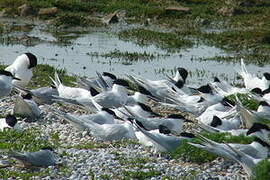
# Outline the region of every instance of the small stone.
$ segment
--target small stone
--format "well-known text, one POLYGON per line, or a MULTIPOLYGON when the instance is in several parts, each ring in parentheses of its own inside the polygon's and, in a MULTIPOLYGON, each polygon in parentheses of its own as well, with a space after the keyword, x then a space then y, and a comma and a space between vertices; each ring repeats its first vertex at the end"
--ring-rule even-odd
POLYGON ((166 8, 165 7, 165 11, 167 14, 172 13, 177 13, 177 12, 182 14, 186 14, 191 13, 191 12, 190 8, 182 6, 170 6, 166 8))
POLYGON ((54 15, 58 13, 58 8, 56 7, 53 7, 49 8, 41 8, 38 13, 38 15, 50 15, 50 16, 54 15))

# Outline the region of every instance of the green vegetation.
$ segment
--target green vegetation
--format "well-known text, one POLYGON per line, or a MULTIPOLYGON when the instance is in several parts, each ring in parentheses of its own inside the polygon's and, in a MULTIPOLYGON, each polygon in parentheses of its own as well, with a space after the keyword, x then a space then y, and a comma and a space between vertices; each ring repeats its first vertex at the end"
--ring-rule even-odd
POLYGON ((23 172, 13 171, 8 171, 4 169, 0 169, 0 175, 1 179, 2 179, 6 180, 4 179, 15 178, 25 179, 29 179, 34 176, 41 178, 47 176, 48 176, 49 172, 49 170, 47 169, 43 169, 39 171, 33 172, 25 172, 21 173, 23 172))
POLYGON ((49 147, 47 146, 54 147, 54 145, 46 139, 44 137, 40 131, 32 128, 32 129, 25 130, 22 132, 18 132, 11 129, 8 129, 2 132, 0 132, 0 149, 12 150, 21 151, 21 150, 28 151, 36 151, 43 147, 49 147))
MULTIPOLYGON (((51 77, 54 79, 55 68, 52 66, 45 64, 40 64, 33 68, 33 77, 28 86, 29 88, 40 87, 49 86, 53 83, 52 82, 49 77, 51 77)), ((56 70, 63 83, 64 84, 68 86, 74 86, 73 82, 75 81, 75 77, 73 76, 68 76, 66 70, 62 69, 58 69, 56 70)))
POLYGON ((270 161, 266 159, 262 161, 257 164, 252 170, 253 170, 253 174, 255 174, 250 178, 253 180, 266 180, 270 179, 270 161))
POLYGON ((109 144, 104 143, 92 142, 86 142, 84 143, 80 143, 82 144, 75 145, 71 147, 67 147, 69 148, 84 149, 94 149, 101 148, 105 148, 109 147, 109 144))
POLYGON ((132 29, 130 30, 126 30, 119 33, 119 37, 122 39, 129 41, 134 41, 140 45, 147 45, 154 44, 162 48, 167 49, 174 49, 187 48, 192 46, 193 44, 191 40, 184 39, 183 37, 178 35, 174 33, 164 32, 158 32, 150 30, 144 29, 132 29))
MULTIPOLYGON (((183 142, 177 149, 172 152, 168 153, 170 154, 172 158, 182 158, 186 161, 201 163, 209 162, 215 159, 217 156, 207 152, 203 150, 193 146, 187 143, 189 141, 183 141, 183 142)), ((254 138, 252 137, 247 137, 243 135, 237 136, 231 136, 226 133, 202 133, 203 136, 216 142, 223 143, 236 143, 245 144, 250 143, 252 142, 254 138)), ((198 143, 201 141, 199 140, 195 138, 195 139, 190 142, 196 143, 198 143)))
POLYGON ((123 174, 125 177, 122 179, 129 179, 134 178, 140 180, 153 177, 156 176, 162 175, 161 174, 161 172, 151 169, 152 170, 146 171, 124 171, 123 174))
POLYGON ((102 57, 111 58, 119 58, 125 60, 132 61, 136 61, 141 60, 148 61, 153 59, 156 57, 152 54, 148 54, 147 52, 139 53, 135 52, 133 53, 125 51, 127 52, 120 52, 119 50, 115 49, 114 51, 101 55, 102 57))
MULTIPOLYGON (((247 94, 240 94, 238 93, 237 95, 240 101, 244 106, 245 107, 251 110, 257 110, 258 106, 259 106, 259 102, 255 101, 257 100, 251 99, 250 96, 249 98, 247 94)), ((236 102, 235 95, 234 95, 227 96, 228 99, 234 102, 236 102)))
POLYGON ((147 157, 142 157, 132 158, 128 157, 130 158, 119 157, 121 158, 118 158, 119 163, 122 165, 129 165, 133 167, 136 167, 143 168, 146 163, 153 162, 153 160, 151 160, 151 159, 147 157))
POLYGON ((59 26, 64 25, 71 27, 72 26, 96 26, 98 27, 102 25, 101 22, 98 21, 93 19, 88 18, 85 16, 81 14, 65 13, 63 13, 54 19, 53 23, 55 26, 59 26))

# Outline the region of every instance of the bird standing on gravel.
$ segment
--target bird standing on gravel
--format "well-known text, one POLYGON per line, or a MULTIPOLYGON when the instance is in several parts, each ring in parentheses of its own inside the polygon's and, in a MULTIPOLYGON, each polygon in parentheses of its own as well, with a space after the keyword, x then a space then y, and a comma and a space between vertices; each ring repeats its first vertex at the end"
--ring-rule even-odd
POLYGON ((56 164, 57 160, 57 156, 53 149, 50 147, 44 147, 46 148, 42 148, 38 151, 34 152, 27 152, 23 153, 17 152, 12 152, 9 156, 14 158, 18 160, 26 167, 46 167, 51 166, 56 164))
POLYGON ((21 80, 19 81, 15 79, 11 82, 14 84, 19 86, 23 86, 23 87, 27 85, 31 79, 33 75, 32 70, 32 68, 36 66, 37 64, 37 59, 35 55, 31 53, 24 53, 16 58, 14 62, 6 68, 4 69, 7 71, 11 72, 13 76, 15 76, 19 78, 21 80))

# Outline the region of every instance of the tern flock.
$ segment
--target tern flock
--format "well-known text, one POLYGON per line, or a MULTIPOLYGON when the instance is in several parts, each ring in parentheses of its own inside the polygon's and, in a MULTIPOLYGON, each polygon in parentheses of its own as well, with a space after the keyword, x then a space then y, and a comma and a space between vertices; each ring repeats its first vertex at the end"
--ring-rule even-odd
MULTIPOLYGON (((96 72, 97 76, 93 78, 77 77, 77 87, 69 87, 64 85, 56 72, 54 77, 50 77, 52 81, 52 86, 29 90, 25 88, 33 76, 32 70, 37 64, 37 57, 31 53, 26 53, 17 57, 13 64, 0 71, 0 98, 4 98, 10 94, 13 87, 19 94, 14 106, 13 114, 9 114, 4 118, 0 119, 0 131, 5 128, 18 129, 17 119, 14 114, 22 114, 28 118, 29 122, 39 120, 41 113, 38 105, 43 104, 49 105, 55 102, 62 102, 80 106, 86 110, 87 114, 79 115, 68 113, 53 109, 54 113, 72 124, 77 130, 85 130, 97 138, 106 141, 118 140, 125 138, 137 138, 141 144, 152 147, 157 152, 169 152, 180 146, 183 139, 188 140, 195 138, 199 139, 200 143, 188 142, 193 146, 203 149, 209 152, 229 159, 241 164, 248 175, 252 176, 252 167, 262 160, 269 158, 269 136, 270 129, 268 125, 262 123, 260 119, 270 119, 270 73, 264 72, 262 79, 248 72, 242 59, 241 68, 236 71, 243 77, 244 87, 240 88, 232 85, 215 77, 213 81, 197 88, 192 88, 187 84, 188 72, 185 68, 178 68, 174 77, 167 76, 161 80, 152 80, 136 75, 127 75, 129 81, 117 78, 114 74, 107 72, 100 73, 96 72), (193 123, 200 128, 211 133, 227 132, 232 135, 238 135, 255 136, 254 141, 250 144, 218 143, 206 138, 199 133, 189 133, 183 131, 183 123, 193 123), (238 93, 246 93, 250 98, 260 102, 257 111, 250 110, 243 106, 236 95, 236 103, 225 97, 238 93), (149 105, 149 101, 153 101, 162 107, 174 108, 179 114, 171 114, 165 117, 158 113, 153 111, 149 105), (192 114, 199 122, 194 122, 185 118, 180 112, 185 112, 192 114), (130 88, 131 82, 137 86, 136 90, 130 88)), ((56 163, 55 155, 51 147, 45 147, 38 152, 13 152, 10 156, 28 165, 35 166, 50 166, 56 163)))

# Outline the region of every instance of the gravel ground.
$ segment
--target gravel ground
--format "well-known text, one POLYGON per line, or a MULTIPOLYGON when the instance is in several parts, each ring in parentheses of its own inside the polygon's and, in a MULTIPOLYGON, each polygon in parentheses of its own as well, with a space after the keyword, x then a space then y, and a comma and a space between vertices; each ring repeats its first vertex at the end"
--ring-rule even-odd
MULTIPOLYGON (((9 171, 16 171, 21 173, 32 172, 38 172, 38 176, 32 176, 31 179, 60 179, 78 179, 82 180, 91 179, 164 179, 240 179, 246 179, 246 175, 241 166, 230 161, 219 158, 211 162, 198 165, 193 163, 185 162, 180 159, 171 159, 167 156, 158 154, 141 145, 135 140, 127 140, 112 142, 103 142, 96 139, 86 132, 79 132, 63 119, 56 116, 51 111, 46 105, 41 105, 42 117, 39 121, 32 123, 28 123, 21 121, 18 123, 25 129, 35 127, 39 129, 44 137, 55 144, 56 141, 52 139, 52 134, 57 134, 57 147, 56 150, 59 154, 59 165, 46 168, 42 168, 35 171, 16 166, 10 167, 3 169, 9 171)), ((14 105, 15 96, 7 98, 0 103, 0 111, 2 115, 11 111, 14 105)), ((74 112, 75 108, 68 106, 63 107, 58 104, 54 104, 50 107, 77 113, 80 111, 74 112)), ((0 158, 4 159, 8 157, 4 153, 0 158)), ((192 126, 188 129, 194 129, 192 126)))

